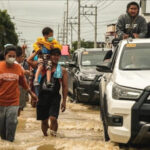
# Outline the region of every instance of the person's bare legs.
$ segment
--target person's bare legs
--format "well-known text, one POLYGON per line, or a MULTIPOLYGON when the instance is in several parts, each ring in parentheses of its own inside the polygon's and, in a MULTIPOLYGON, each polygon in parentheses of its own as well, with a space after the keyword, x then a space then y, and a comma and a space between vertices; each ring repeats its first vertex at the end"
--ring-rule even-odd
POLYGON ((56 133, 58 129, 58 125, 57 118, 52 116, 50 118, 51 125, 50 123, 50 130, 55 132, 51 132, 52 137, 53 136, 56 136, 56 133))
POLYGON ((46 120, 42 120, 41 124, 41 128, 44 135, 44 136, 48 136, 47 131, 49 127, 48 121, 49 121, 47 118, 46 120))

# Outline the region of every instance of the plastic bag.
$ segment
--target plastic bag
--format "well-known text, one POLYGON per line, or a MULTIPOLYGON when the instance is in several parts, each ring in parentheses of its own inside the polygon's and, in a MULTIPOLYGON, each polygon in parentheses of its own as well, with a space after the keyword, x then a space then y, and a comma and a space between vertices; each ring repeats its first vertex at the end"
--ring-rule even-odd
POLYGON ((62 69, 60 64, 57 64, 57 66, 56 71, 55 71, 53 76, 55 77, 53 78, 62 78, 62 69))

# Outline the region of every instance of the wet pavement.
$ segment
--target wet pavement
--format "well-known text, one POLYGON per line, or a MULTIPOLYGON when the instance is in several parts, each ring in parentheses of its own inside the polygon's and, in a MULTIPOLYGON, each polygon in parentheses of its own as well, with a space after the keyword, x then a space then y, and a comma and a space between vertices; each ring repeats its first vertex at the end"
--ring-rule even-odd
POLYGON ((57 137, 51 137, 49 133, 49 137, 44 137, 42 134, 40 127, 40 121, 36 120, 35 108, 32 108, 29 103, 18 119, 19 123, 17 129, 15 142, 12 143, 0 140, 0 150, 149 150, 150 148, 146 149, 128 148, 122 148, 120 149, 118 145, 110 142, 104 142, 103 139, 103 135, 102 124, 100 120, 99 111, 99 107, 97 106, 93 106, 82 104, 76 104, 68 102, 67 104, 67 108, 66 112, 62 113, 60 112, 58 133, 57 137))

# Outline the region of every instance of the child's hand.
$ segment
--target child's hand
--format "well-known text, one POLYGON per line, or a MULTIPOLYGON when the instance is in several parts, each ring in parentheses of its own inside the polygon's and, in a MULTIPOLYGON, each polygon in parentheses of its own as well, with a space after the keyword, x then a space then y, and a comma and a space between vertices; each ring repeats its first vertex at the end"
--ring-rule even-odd
POLYGON ((50 46, 51 49, 54 49, 54 45, 52 43, 50 46))
POLYGON ((38 43, 38 47, 41 49, 43 45, 38 43))
POLYGON ((42 44, 37 43, 39 44, 37 44, 39 49, 38 51, 41 51, 42 47, 42 44))
POLYGON ((43 59, 42 58, 38 58, 38 64, 41 63, 39 64, 43 63, 43 59))
POLYGON ((37 50, 36 53, 37 55, 41 52, 42 48, 39 48, 38 52, 37 50))

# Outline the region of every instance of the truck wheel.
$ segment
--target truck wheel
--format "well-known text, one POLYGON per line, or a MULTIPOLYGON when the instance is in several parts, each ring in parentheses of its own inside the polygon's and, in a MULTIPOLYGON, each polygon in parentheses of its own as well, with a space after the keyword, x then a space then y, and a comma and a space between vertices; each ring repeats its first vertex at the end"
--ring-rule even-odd
POLYGON ((79 102, 77 89, 76 86, 73 90, 73 100, 76 104, 77 103, 79 102))

